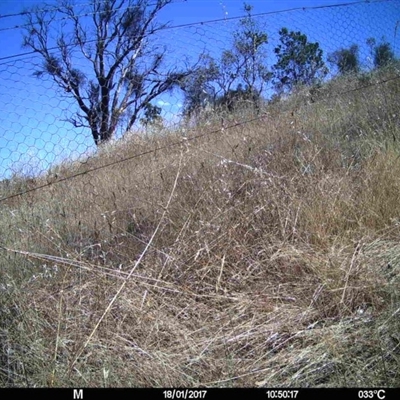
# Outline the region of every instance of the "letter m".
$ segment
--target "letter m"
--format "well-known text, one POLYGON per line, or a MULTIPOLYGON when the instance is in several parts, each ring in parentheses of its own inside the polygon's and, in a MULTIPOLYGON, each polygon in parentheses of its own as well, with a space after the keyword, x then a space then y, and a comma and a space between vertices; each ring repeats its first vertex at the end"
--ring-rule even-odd
POLYGON ((73 399, 81 399, 83 400, 83 389, 74 389, 73 392, 73 399))

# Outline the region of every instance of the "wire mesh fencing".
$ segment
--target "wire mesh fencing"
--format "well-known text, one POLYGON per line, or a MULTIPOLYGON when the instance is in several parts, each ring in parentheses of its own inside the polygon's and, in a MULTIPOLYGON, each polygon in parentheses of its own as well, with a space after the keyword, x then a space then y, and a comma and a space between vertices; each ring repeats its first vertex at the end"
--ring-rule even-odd
MULTIPOLYGON (((0 28, 1 43, 17 46, 24 41, 26 53, 0 49, 0 301, 1 383, 8 386, 202 387, 206 386, 277 387, 398 386, 398 318, 398 256, 400 172, 399 63, 398 33, 400 1, 353 2, 345 5, 308 8, 261 14, 247 5, 240 17, 169 27, 150 17, 157 6, 169 6, 170 1, 98 1, 25 13, 19 28, 0 28), (120 4, 116 11, 106 6, 120 4)), ((184 10, 187 2, 174 4, 184 10)))
MULTIPOLYGON (((0 34, 6 42, 8 33, 22 33, 14 42, 16 48, 24 39, 28 53, 1 57, 1 117, 0 174, 4 187, 10 178, 26 178, 33 184, 40 177, 60 177, 61 166, 67 163, 78 165, 97 155, 106 142, 122 143, 127 137, 161 136, 170 135, 178 140, 199 123, 201 114, 202 130, 226 134, 231 123, 246 122, 248 115, 242 118, 237 112, 231 119, 232 103, 238 99, 258 112, 265 112, 269 105, 280 101, 281 109, 297 107, 292 103, 284 103, 299 86, 313 88, 307 92, 309 102, 322 101, 323 84, 334 86, 335 77, 353 73, 361 74, 360 80, 344 91, 380 84, 367 76, 369 72, 395 59, 398 54, 398 31, 400 5, 398 1, 378 1, 309 8, 301 8, 280 12, 257 14, 252 9, 243 10, 243 16, 180 26, 159 26, 151 31, 143 31, 143 37, 126 35, 134 44, 127 53, 128 57, 123 63, 115 64, 116 56, 125 49, 118 41, 118 35, 101 38, 110 46, 103 65, 99 65, 99 37, 91 28, 101 13, 101 1, 94 10, 85 5, 69 9, 55 9, 25 15, 25 24, 19 29, 4 29, 0 34)), ((126 6, 116 11, 115 15, 130 18, 141 10, 126 6)), ((397 78, 399 70, 395 68, 385 79, 397 78)), ((344 95, 342 86, 336 95, 344 95)), ((119 28, 125 24, 121 18, 119 28)))

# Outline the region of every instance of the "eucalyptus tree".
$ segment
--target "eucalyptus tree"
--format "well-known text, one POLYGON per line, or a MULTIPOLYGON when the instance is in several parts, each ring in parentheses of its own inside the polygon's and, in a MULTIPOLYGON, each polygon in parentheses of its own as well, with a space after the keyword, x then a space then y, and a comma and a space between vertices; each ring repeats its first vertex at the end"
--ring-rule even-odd
POLYGON ((224 108, 231 111, 239 105, 246 102, 257 108, 260 102, 263 93, 272 76, 266 65, 268 36, 262 24, 252 14, 253 7, 245 2, 244 7, 245 14, 239 21, 238 25, 232 33, 232 39, 230 47, 222 51, 220 56, 212 56, 204 52, 200 58, 199 66, 194 73, 182 80, 181 87, 184 92, 184 115, 189 116, 200 113, 206 109, 224 108))
POLYGON ((267 53, 268 36, 266 28, 262 22, 252 15, 253 8, 250 4, 244 3, 244 8, 245 16, 239 20, 239 24, 233 34, 233 38, 232 47, 222 53, 221 59, 219 64, 220 68, 220 73, 217 80, 219 91, 218 103, 227 107, 232 110, 237 102, 249 101, 257 107, 267 86, 273 75, 266 65, 267 53))
POLYGON ((23 45, 41 56, 42 65, 35 73, 37 77, 50 76, 66 96, 72 98, 78 107, 78 111, 67 119, 76 127, 88 127, 97 146, 108 141, 115 135, 118 125, 126 131, 130 130, 140 116, 149 112, 151 102, 162 94, 173 89, 185 77, 191 74, 190 68, 170 68, 166 67, 167 48, 158 42, 159 34, 169 24, 157 22, 157 16, 173 0, 91 0, 89 4, 75 5, 68 0, 61 0, 54 6, 45 9, 36 7, 26 14, 26 20, 23 45))
POLYGON ((327 74, 328 70, 323 59, 323 52, 318 42, 310 42, 305 34, 299 31, 290 31, 285 27, 279 31, 280 39, 280 43, 276 46, 274 50, 277 60, 276 64, 273 66, 275 87, 278 92, 290 92, 297 86, 302 85, 311 86, 320 83, 327 74))
POLYGON ((341 48, 328 55, 328 61, 337 67, 340 75, 351 74, 357 74, 360 70, 359 49, 358 45, 354 44, 347 48, 341 48))
POLYGON ((377 69, 384 67, 390 64, 395 60, 395 56, 391 44, 383 39, 381 43, 377 44, 375 38, 368 38, 367 41, 367 45, 370 47, 373 60, 374 66, 377 69))

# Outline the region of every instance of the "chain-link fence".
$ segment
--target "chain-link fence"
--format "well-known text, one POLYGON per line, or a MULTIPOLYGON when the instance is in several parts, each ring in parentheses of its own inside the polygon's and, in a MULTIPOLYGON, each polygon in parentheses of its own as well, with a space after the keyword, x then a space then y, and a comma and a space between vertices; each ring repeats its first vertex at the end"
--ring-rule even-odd
POLYGON ((125 6, 132 3, 99 1, 95 10, 83 5, 25 14, 24 27, 0 30, 1 43, 10 43, 13 49, 0 50, 0 189, 0 386, 160 386, 171 387, 198 386, 288 387, 351 386, 398 387, 399 237, 400 194, 399 43, 400 0, 354 2, 349 4, 257 14, 257 9, 245 8, 241 17, 171 27, 142 23, 148 12, 164 2, 155 1, 144 10, 125 6), (19 42, 7 38, 23 30, 27 53, 16 55, 19 42), (102 5, 124 4, 116 15, 102 5))
MULTIPOLYGON (((322 52, 320 71, 327 69, 320 77, 322 81, 332 80, 345 66, 367 72, 376 67, 377 48, 397 56, 399 51, 397 30, 400 6, 398 1, 377 1, 334 6, 298 9, 282 12, 249 15, 238 18, 209 21, 178 27, 164 27, 146 39, 151 39, 151 47, 140 59, 142 73, 147 70, 147 78, 153 80, 145 90, 157 90, 156 85, 166 84, 165 77, 171 70, 182 72, 192 70, 199 66, 199 59, 205 60, 205 56, 215 64, 229 69, 230 77, 223 70, 220 76, 209 77, 208 83, 203 78, 203 103, 211 88, 213 95, 250 84, 242 79, 249 71, 250 59, 235 60, 229 65, 229 56, 236 57, 244 49, 238 49, 237 42, 246 27, 266 34, 266 40, 250 56, 257 55, 257 50, 262 56, 262 66, 270 74, 260 89, 260 74, 251 78, 265 101, 271 100, 277 91, 276 79, 290 73, 289 69, 280 71, 274 68, 277 62, 276 48, 280 43, 280 31, 284 26, 289 30, 285 40, 300 40, 290 48, 293 58, 302 38, 290 37, 290 32, 304 34, 308 44, 316 44, 322 52), (151 71, 147 63, 156 62, 152 58, 154 53, 163 54, 163 62, 151 71), (245 71, 232 71, 241 63, 245 71)), ((47 69, 43 75, 44 55, 29 51, 25 54, 1 57, 1 117, 0 174, 3 180, 17 174, 33 178, 68 160, 81 160, 97 151, 88 123, 87 114, 77 119, 76 114, 84 114, 78 100, 83 100, 90 106, 88 87, 86 81, 86 93, 75 94, 68 87, 68 83, 47 69)), ((188 93, 181 80, 149 100, 141 92, 137 102, 132 102, 136 119, 129 127, 129 131, 142 135, 146 126, 145 116, 151 119, 151 111, 145 106, 150 103, 164 129, 184 130, 185 98, 188 105, 188 93)), ((93 66, 77 42, 64 43, 64 47, 52 40, 47 42, 49 54, 62 60, 62 51, 67 52, 71 69, 85 73, 88 82, 96 75, 93 66)), ((45 35, 60 38, 60 29, 73 35, 73 15, 82 15, 83 10, 60 15, 57 10, 41 16, 54 18, 45 35)), ((126 133, 122 122, 115 128, 114 137, 118 139, 126 133)), ((129 107, 125 107, 122 116, 118 116, 120 122, 131 117, 129 107)), ((85 34, 84 38, 87 51, 93 51, 90 41, 96 41, 85 34)), ((41 39, 27 30, 26 26, 22 30, 32 41, 41 39)), ((0 32, 4 44, 8 29, 0 32)), ((30 18, 30 30, 34 27, 35 19, 30 18)), ((111 97, 117 89, 112 88, 111 97)), ((16 50, 19 43, 15 42, 16 50)))

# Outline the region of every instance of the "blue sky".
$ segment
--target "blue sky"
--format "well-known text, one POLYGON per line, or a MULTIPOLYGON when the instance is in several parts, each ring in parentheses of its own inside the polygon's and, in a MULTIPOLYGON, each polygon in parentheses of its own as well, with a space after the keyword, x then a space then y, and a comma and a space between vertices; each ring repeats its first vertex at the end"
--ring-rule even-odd
MULTIPOLYGON (((73 158, 94 150, 93 140, 88 130, 74 128, 65 119, 74 106, 69 100, 61 97, 50 81, 39 80, 31 76, 40 60, 30 55, 19 56, 27 51, 21 47, 21 29, 16 28, 24 23, 23 16, 6 16, 19 13, 25 9, 41 3, 34 0, 0 0, 0 178, 9 177, 12 172, 22 172, 26 174, 35 174, 64 159, 73 158)), ((359 0, 296 0, 278 1, 247 0, 254 7, 253 14, 269 13, 300 8, 356 3, 350 6, 312 10, 297 10, 257 17, 258 21, 266 24, 270 40, 270 51, 278 40, 278 30, 283 26, 306 33, 310 41, 318 41, 326 54, 342 47, 347 47, 354 43, 365 44, 365 39, 372 36, 379 40, 383 37, 390 42, 398 55, 400 44, 395 32, 396 22, 400 21, 400 1, 358 4, 359 0)), ((243 15, 243 0, 177 0, 159 14, 160 21, 170 21, 173 26, 185 26, 165 31, 160 39, 171 47, 168 54, 172 63, 180 64, 183 56, 195 56, 205 49, 217 58, 223 50, 229 48, 232 32, 239 22, 235 18, 243 15), (191 26, 186 24, 219 20, 191 26)), ((163 108, 164 115, 179 114, 183 99, 177 93, 160 98, 157 104, 163 108)), ((362 63, 368 64, 368 48, 364 45, 361 49, 362 63)), ((86 4, 90 0, 75 0, 76 4, 86 4)), ((52 0, 48 0, 47 4, 57 4, 52 0)))

